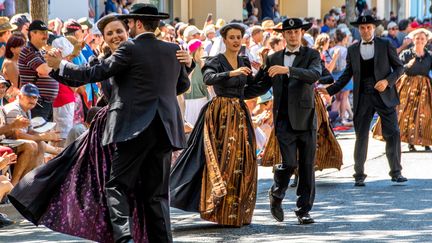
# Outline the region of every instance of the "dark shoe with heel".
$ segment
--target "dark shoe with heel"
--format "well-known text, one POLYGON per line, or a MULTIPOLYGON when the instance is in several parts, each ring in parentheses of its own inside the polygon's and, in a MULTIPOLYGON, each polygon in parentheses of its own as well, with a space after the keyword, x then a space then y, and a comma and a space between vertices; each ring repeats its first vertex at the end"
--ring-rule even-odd
POLYGON ((297 217, 299 224, 310 224, 315 223, 314 219, 308 214, 310 213, 308 213, 301 215, 297 215, 297 217))
POLYGON ((283 222, 284 218, 284 214, 283 210, 281 206, 282 200, 274 197, 272 194, 272 192, 270 189, 269 194, 270 208, 272 216, 279 222, 283 222))
POLYGON ((356 177, 354 186, 359 187, 364 187, 365 185, 365 181, 364 183, 365 178, 357 178, 356 177))
POLYGON ((0 213, 0 228, 1 228, 14 224, 15 222, 7 217, 7 215, 5 214, 0 213))
POLYGON ((414 145, 413 144, 409 144, 408 147, 409 151, 412 152, 416 152, 417 151, 414 145))
POLYGON ((393 176, 391 180, 392 182, 401 183, 408 181, 408 179, 401 175, 396 175, 398 176, 393 176))

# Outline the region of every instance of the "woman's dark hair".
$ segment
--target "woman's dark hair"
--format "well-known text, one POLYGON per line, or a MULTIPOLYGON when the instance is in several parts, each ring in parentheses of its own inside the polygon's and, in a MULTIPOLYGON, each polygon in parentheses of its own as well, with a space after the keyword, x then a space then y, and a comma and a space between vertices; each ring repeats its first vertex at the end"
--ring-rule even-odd
POLYGON ((337 29, 335 33, 335 41, 338 42, 342 42, 345 38, 347 36, 346 33, 339 29, 337 29))
POLYGON ((22 46, 25 44, 25 40, 22 36, 18 35, 12 35, 9 39, 6 44, 5 51, 5 57, 9 59, 12 58, 13 58, 14 55, 11 49, 12 48, 14 48, 22 46))
POLYGON ((245 33, 245 30, 243 26, 239 24, 235 23, 231 23, 224 26, 220 29, 220 33, 223 38, 226 39, 228 31, 232 29, 240 30, 241 32, 241 36, 243 37, 245 33))

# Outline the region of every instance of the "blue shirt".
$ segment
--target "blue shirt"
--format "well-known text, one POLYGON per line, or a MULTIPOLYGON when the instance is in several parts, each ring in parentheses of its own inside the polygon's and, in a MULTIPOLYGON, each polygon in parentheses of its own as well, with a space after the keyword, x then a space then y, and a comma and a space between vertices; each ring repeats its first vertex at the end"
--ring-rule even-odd
POLYGON ((261 1, 262 19, 269 18, 274 19, 274 10, 275 0, 261 0, 261 1))
POLYGON ((82 52, 83 55, 86 60, 87 61, 88 61, 90 57, 94 55, 94 54, 91 48, 88 44, 85 44, 85 45, 81 52, 82 52))
POLYGON ((393 37, 389 35, 385 37, 387 38, 385 39, 388 39, 392 45, 396 48, 399 48, 402 44, 398 38, 397 37, 393 37))

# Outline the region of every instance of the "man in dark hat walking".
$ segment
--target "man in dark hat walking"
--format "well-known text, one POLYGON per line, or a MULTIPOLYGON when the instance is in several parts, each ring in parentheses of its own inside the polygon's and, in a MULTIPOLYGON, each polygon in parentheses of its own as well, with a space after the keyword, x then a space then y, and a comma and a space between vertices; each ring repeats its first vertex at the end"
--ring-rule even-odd
POLYGON ((189 86, 189 81, 185 67, 177 59, 176 55, 180 49, 178 45, 157 40, 154 33, 159 24, 160 19, 170 18, 168 14, 159 13, 157 8, 152 5, 142 3, 133 5, 130 14, 119 16, 119 18, 127 19, 133 39, 125 42, 108 58, 93 67, 78 66, 65 62, 60 63, 58 57, 47 57, 54 69, 59 69, 59 74, 67 78, 89 82, 106 79, 110 77, 114 77, 112 92, 107 118, 107 122, 103 136, 103 144, 116 143, 116 150, 113 157, 110 179, 106 185, 107 198, 114 235, 115 242, 132 242, 130 215, 130 207, 128 201, 128 195, 139 182, 145 189, 140 196, 144 199, 146 233, 150 242, 172 242, 170 223, 168 192, 171 157, 172 150, 185 148, 185 140, 183 128, 183 121, 177 101, 176 95, 186 91, 189 86))
POLYGON ((275 53, 267 58, 265 66, 261 68, 257 75, 258 82, 247 89, 262 95, 273 86, 274 103, 273 110, 276 136, 279 143, 283 162, 274 167, 274 183, 269 192, 271 212, 274 218, 281 223, 284 219, 284 214, 281 204, 288 186, 290 178, 298 167, 299 179, 297 193, 297 209, 295 213, 300 224, 309 224, 315 222, 309 214, 314 202, 315 192, 314 162, 316 147, 316 129, 317 129, 314 103, 314 83, 321 77, 321 65, 319 52, 301 45, 301 40, 305 31, 311 27, 311 23, 304 23, 301 19, 291 18, 284 21, 281 29, 276 31, 282 32, 287 44, 286 49, 275 53))
POLYGON ((399 104, 399 99, 395 85, 403 70, 403 66, 397 54, 396 50, 389 41, 374 36, 375 26, 381 22, 369 15, 365 16, 360 16, 356 22, 352 22, 351 25, 358 26, 362 40, 348 48, 347 64, 343 74, 334 84, 320 91, 333 95, 340 91, 349 81, 353 76, 354 82, 354 91, 353 95, 354 101, 354 125, 356 136, 354 155, 355 164, 354 169, 355 186, 365 186, 364 182, 366 175, 364 172, 364 165, 366 160, 370 125, 376 111, 381 118, 383 132, 383 136, 386 142, 386 154, 390 167, 390 175, 393 182, 401 183, 408 180, 400 174, 402 169, 401 162, 401 146, 397 115, 395 107, 399 104))

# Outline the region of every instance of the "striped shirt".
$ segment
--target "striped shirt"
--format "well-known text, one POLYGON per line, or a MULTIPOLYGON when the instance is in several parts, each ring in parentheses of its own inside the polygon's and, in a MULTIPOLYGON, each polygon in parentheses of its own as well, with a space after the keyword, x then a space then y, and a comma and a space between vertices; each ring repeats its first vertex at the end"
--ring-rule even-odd
POLYGON ((18 63, 19 71, 19 75, 21 86, 28 83, 32 83, 38 87, 41 96, 44 100, 48 102, 52 102, 56 97, 58 93, 59 87, 58 82, 54 79, 50 77, 39 77, 36 69, 41 65, 45 63, 42 50, 40 51, 32 44, 29 42, 22 50, 19 56, 18 63))

